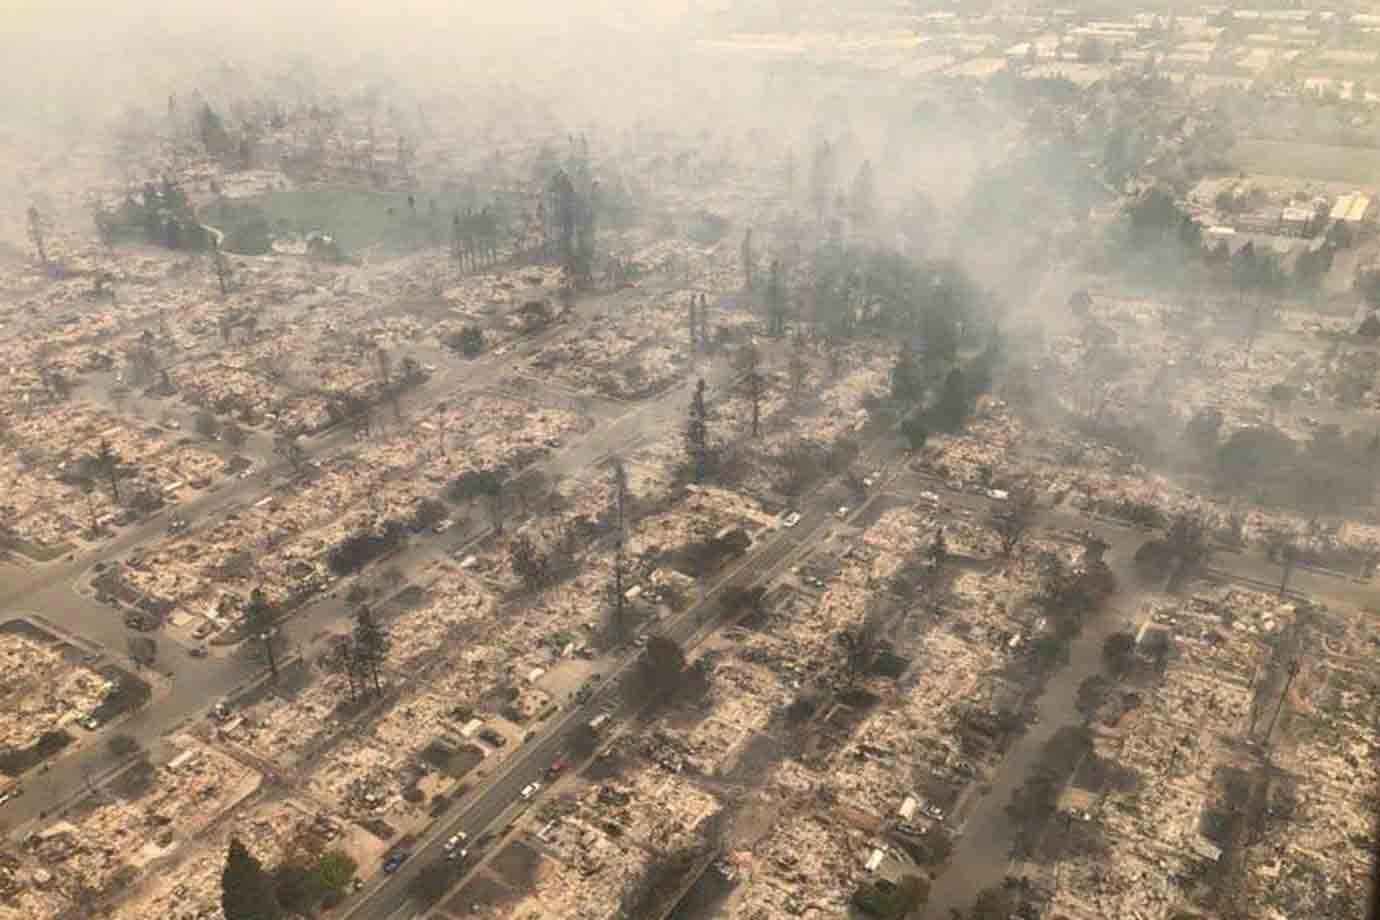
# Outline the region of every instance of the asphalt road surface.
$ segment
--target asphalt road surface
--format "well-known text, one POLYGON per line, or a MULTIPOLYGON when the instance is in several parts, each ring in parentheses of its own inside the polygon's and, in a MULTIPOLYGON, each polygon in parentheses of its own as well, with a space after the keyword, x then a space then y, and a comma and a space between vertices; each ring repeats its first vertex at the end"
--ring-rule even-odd
MULTIPOLYGON (((544 772, 565 750, 569 731, 606 710, 628 715, 627 705, 618 692, 618 682, 636 662, 636 655, 629 655, 587 702, 564 711, 553 724, 521 749, 513 753, 501 772, 482 787, 461 811, 437 825, 410 849, 412 856, 394 874, 380 874, 347 906, 344 916, 357 920, 390 920, 422 913, 422 908, 409 906, 408 887, 427 864, 444 859, 443 842, 457 832, 467 833, 472 842, 486 831, 535 803, 523 803, 520 793, 532 781, 545 781, 544 772)), ((833 510, 841 505, 845 492, 830 483, 811 497, 801 509, 802 518, 795 527, 779 529, 723 576, 700 601, 654 631, 686 646, 705 626, 718 622, 722 611, 718 600, 729 586, 748 587, 774 579, 799 551, 805 548, 829 525, 837 520, 833 510)))

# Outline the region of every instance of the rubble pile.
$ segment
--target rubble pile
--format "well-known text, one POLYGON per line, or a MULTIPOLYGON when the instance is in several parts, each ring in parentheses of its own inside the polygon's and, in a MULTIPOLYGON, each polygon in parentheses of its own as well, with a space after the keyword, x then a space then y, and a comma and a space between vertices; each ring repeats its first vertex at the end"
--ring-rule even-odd
POLYGON ((518 900, 478 916, 519 920, 614 920, 619 917, 622 898, 637 884, 650 861, 649 855, 640 848, 618 838, 611 837, 595 823, 578 816, 562 816, 540 830, 544 853, 552 857, 542 861, 531 892, 518 900))
POLYGON ((1338 919, 1363 913, 1375 856, 1372 843, 1376 808, 1370 769, 1380 755, 1380 734, 1373 716, 1380 686, 1368 664, 1374 652, 1372 616, 1355 610, 1330 608, 1321 614, 1325 619, 1287 700, 1288 713, 1271 757, 1284 774, 1270 790, 1270 816, 1258 845, 1247 851, 1242 889, 1243 902, 1265 905, 1285 916, 1304 915, 1338 919))
POLYGON ((142 867, 166 855, 181 844, 194 838, 214 820, 252 792, 260 781, 259 774, 185 735, 175 739, 182 754, 162 767, 133 767, 156 771, 136 797, 98 798, 67 820, 50 825, 30 839, 28 858, 61 878, 67 897, 71 897, 79 886, 101 893, 118 881, 130 879, 142 867))
MULTIPOLYGON (((1185 601, 1147 601, 1136 637, 1135 652, 1143 667, 1164 670, 1156 683, 1137 686, 1133 704, 1120 697, 1104 703, 1098 710, 1093 758, 1111 765, 1102 775, 1125 774, 1124 778, 1088 781, 1087 793, 1097 802, 1092 809, 1068 805, 1100 843, 1093 853, 1061 859, 1056 870, 1067 883, 1058 886, 1052 908, 1073 918, 1160 913, 1192 896, 1188 880, 1199 876, 1205 864, 1215 862, 1231 842, 1219 812, 1247 805, 1222 803, 1224 776, 1236 774, 1249 786, 1255 767, 1237 740, 1251 730, 1253 693, 1271 659, 1273 641, 1294 622, 1294 605, 1267 593, 1219 587, 1199 593, 1185 601)), ((1066 801, 1083 794, 1076 790, 1065 793, 1066 801)))
POLYGON ((153 916, 167 920, 224 920, 221 905, 221 876, 225 867, 225 854, 231 838, 236 838, 266 867, 271 868, 280 860, 300 833, 307 828, 318 831, 322 846, 330 841, 329 821, 318 822, 306 803, 293 800, 281 800, 257 805, 244 813, 234 814, 173 867, 150 878, 121 901, 110 916, 115 920, 144 920, 153 916))
POLYGON ((311 775, 307 787, 313 798, 325 803, 338 812, 356 820, 366 820, 409 811, 413 808, 402 797, 403 781, 399 774, 399 755, 372 738, 348 737, 332 750, 331 755, 311 775))
POLYGON ((980 398, 974 419, 961 434, 936 434, 926 441, 923 456, 928 466, 945 479, 967 483, 983 481, 998 473, 1007 473, 1012 458, 1027 439, 1025 426, 1007 411, 1000 401, 985 396, 980 398))
POLYGON ((684 303, 659 301, 635 304, 616 314, 603 314, 581 325, 579 337, 567 337, 546 346, 529 359, 528 365, 535 373, 550 375, 584 392, 621 399, 642 398, 665 389, 683 377, 690 366, 690 357, 686 342, 686 308, 684 303))
POLYGON ((126 504, 138 497, 148 511, 177 496, 169 487, 184 489, 194 482, 207 484, 221 463, 215 455, 191 447, 171 444, 162 430, 152 426, 135 428, 129 421, 85 403, 68 402, 9 418, 6 444, 0 451, 10 454, 0 481, 4 488, 13 532, 22 539, 41 545, 51 545, 89 530, 93 520, 111 522, 123 513, 113 502, 109 481, 97 473, 88 493, 74 480, 64 483, 63 476, 77 473, 77 464, 87 462, 101 442, 109 443, 120 464, 119 491, 126 504))
POLYGON ((734 854, 733 864, 743 881, 719 914, 729 920, 765 920, 772 917, 818 915, 825 916, 845 916, 849 910, 849 900, 866 858, 865 843, 840 822, 796 808, 783 808, 771 831, 749 854, 734 854))
POLYGON ((46 733, 55 731, 84 717, 97 707, 115 687, 114 683, 96 672, 71 661, 58 649, 12 633, 0 633, 0 730, 0 749, 28 748, 46 733))

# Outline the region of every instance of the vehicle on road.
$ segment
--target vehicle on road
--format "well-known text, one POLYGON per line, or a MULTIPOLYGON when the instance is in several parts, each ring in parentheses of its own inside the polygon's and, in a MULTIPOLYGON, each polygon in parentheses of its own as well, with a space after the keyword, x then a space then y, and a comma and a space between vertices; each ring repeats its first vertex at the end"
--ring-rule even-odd
POLYGON ((537 793, 541 787, 540 782, 532 782, 525 786, 521 791, 520 795, 523 801, 530 801, 537 793))
POLYGON ((570 761, 566 756, 561 755, 548 767, 546 772, 548 780, 555 779, 564 773, 570 767, 570 761))
POLYGON ((383 863, 383 871, 388 874, 393 874, 412 855, 407 851, 399 851, 388 856, 383 863))
POLYGON ((443 849, 448 860, 463 860, 468 854, 468 850, 466 846, 468 839, 468 835, 464 832, 457 832, 448 839, 444 845, 443 849))
POLYGON ((802 517, 799 512, 793 511, 788 514, 783 520, 783 525, 789 529, 798 525, 802 517))
POLYGON ((986 496, 990 499, 996 501, 1004 501, 1009 498, 1009 494, 1006 490, 992 489, 987 489, 986 496))

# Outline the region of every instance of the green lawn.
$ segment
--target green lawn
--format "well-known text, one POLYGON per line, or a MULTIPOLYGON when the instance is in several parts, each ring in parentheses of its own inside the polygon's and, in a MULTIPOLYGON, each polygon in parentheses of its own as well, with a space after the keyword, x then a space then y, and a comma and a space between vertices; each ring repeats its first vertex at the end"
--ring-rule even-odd
POLYGON ((1231 151, 1230 160, 1240 171, 1264 175, 1296 177, 1318 180, 1353 183, 1359 186, 1380 185, 1380 149, 1285 141, 1246 139, 1238 142, 1231 151))

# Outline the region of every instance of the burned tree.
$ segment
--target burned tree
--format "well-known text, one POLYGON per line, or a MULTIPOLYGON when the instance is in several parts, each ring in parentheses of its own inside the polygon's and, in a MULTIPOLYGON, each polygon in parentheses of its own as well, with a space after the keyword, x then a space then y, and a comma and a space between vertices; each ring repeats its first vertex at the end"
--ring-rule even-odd
POLYGON ((366 675, 372 682, 376 694, 381 694, 381 669, 389 648, 388 636, 367 605, 361 605, 356 612, 353 633, 354 656, 362 675, 366 675))
POLYGON ((687 449, 694 464, 694 482, 702 482, 707 471, 709 438, 708 425, 708 416, 705 395, 706 385, 704 379, 699 378, 691 404, 686 432, 687 449))
POLYGON ((803 344, 797 343, 796 347, 792 349, 788 362, 787 374, 788 374, 790 396, 793 401, 799 401, 803 394, 805 386, 808 381, 810 368, 803 355, 803 344))
POLYGON ((1012 489, 1007 499, 997 502, 992 511, 990 518, 990 524, 999 537, 1003 557, 1009 558, 1013 553, 1034 521, 1036 501, 1034 493, 1027 487, 1023 485, 1012 489))
POLYGON ((692 293, 689 303, 688 319, 689 347, 692 352, 698 350, 700 346, 697 310, 698 304, 698 295, 692 293))
POLYGON ((386 386, 390 383, 392 368, 392 360, 391 356, 387 350, 381 346, 377 346, 374 352, 375 365, 381 384, 386 386))
POLYGON ((107 439, 102 440, 93 458, 95 467, 109 480, 112 496, 112 500, 118 504, 120 500, 119 490, 120 466, 120 459, 107 439))
POLYGON ((1281 579, 1278 593, 1278 597, 1284 597, 1288 590, 1289 583, 1298 559, 1298 551, 1295 544, 1291 541, 1284 544, 1281 548, 1279 554, 1281 569, 1281 579))
POLYGON ((284 434, 274 437, 273 453, 286 461, 294 472, 299 472, 306 462, 307 454, 296 436, 284 434))
POLYGON ((755 283, 755 258, 752 237, 752 231, 749 227, 745 232, 741 250, 741 256, 744 279, 744 289, 749 292, 753 290, 755 283))
POLYGON ((350 704, 357 702, 360 690, 360 686, 363 682, 358 660, 355 649, 353 636, 346 634, 337 637, 329 662, 330 666, 346 677, 350 704))
POLYGON ((748 343, 739 353, 739 368, 743 375, 743 386, 751 406, 751 433, 753 438, 760 437, 760 410, 765 388, 765 378, 761 371, 761 353, 755 344, 748 343))
POLYGON ((537 587, 546 578, 547 560, 532 540, 527 535, 520 535, 514 538, 510 546, 510 560, 514 573, 530 587, 537 587))
POLYGON ((612 587, 612 631, 616 639, 622 639, 627 635, 626 612, 626 594, 624 586, 625 568, 627 484, 626 470, 621 460, 615 457, 611 461, 611 486, 615 524, 614 569, 612 587))
POLYGON ((49 261, 46 246, 46 222, 36 206, 29 206, 27 213, 27 230, 30 241, 34 248, 35 254, 41 266, 48 267, 49 261))
POLYGON ((863 226, 870 224, 875 213, 875 187, 872 164, 869 160, 863 162, 856 172, 850 189, 849 202, 851 217, 856 224, 863 226))
POLYGON ((786 297, 783 274, 780 260, 776 259, 771 262, 766 299, 768 319, 768 334, 777 337, 785 335, 786 311, 786 297))
POLYGON ((213 236, 211 246, 212 267, 216 275, 221 296, 224 297, 228 295, 230 269, 221 247, 218 239, 213 236))

